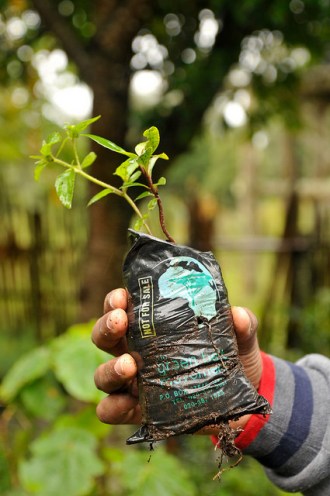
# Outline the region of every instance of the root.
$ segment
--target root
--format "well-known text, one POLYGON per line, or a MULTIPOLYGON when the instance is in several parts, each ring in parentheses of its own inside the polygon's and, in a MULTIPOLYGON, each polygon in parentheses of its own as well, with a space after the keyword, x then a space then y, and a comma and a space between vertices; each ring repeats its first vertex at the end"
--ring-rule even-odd
POLYGON ((220 480, 224 472, 228 470, 237 466, 242 460, 243 456, 241 451, 235 444, 235 439, 238 433, 241 432, 241 429, 233 429, 229 426, 228 422, 221 424, 218 436, 218 440, 214 450, 220 449, 220 454, 218 460, 218 471, 213 478, 213 480, 220 480), (229 458, 236 458, 236 460, 232 463, 223 467, 223 463, 224 461, 228 462, 229 458))

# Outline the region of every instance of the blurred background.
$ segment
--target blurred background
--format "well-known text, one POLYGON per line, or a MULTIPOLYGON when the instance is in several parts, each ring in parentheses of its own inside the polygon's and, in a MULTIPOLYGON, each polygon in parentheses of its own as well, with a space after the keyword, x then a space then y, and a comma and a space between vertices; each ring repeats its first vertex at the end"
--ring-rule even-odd
MULTIPOLYGON (((161 148, 171 159, 159 166, 158 176, 167 175, 167 185, 163 194, 168 226, 177 242, 214 252, 222 268, 232 305, 248 306, 258 315, 260 340, 264 350, 292 360, 311 352, 330 353, 330 139, 330 0, 243 0, 239 3, 227 0, 200 1, 100 0, 1 0, 0 5, 0 343, 1 402, 0 493, 7 496, 98 495, 234 495, 262 496, 283 494, 268 482, 262 470, 253 460, 244 460, 240 467, 226 472, 221 483, 211 481, 218 465, 209 440, 197 437, 180 439, 163 447, 162 443, 150 456, 146 449, 124 447, 130 428, 102 426, 95 418, 95 406, 101 395, 93 386, 93 371, 107 357, 89 344, 92 321, 101 314, 105 293, 121 284, 121 264, 127 250, 127 227, 133 222, 129 211, 112 197, 86 208, 94 189, 79 181, 72 211, 63 208, 54 191, 54 171, 45 171, 37 184, 34 180, 32 155, 38 154, 43 139, 66 123, 103 115, 89 130, 127 148, 135 146, 148 126, 158 126, 161 136, 161 148)), ((98 146, 93 175, 112 183, 117 158, 98 146)), ((80 147, 84 153, 90 144, 82 140, 80 147)))

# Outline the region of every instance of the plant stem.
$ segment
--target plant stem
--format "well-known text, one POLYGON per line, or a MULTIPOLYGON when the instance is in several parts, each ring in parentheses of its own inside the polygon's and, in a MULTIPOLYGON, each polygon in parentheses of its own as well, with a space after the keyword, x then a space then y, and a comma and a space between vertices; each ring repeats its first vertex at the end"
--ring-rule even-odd
POLYGON ((156 199, 159 213, 159 220, 161 228, 167 239, 169 241, 175 244, 175 240, 173 238, 169 233, 166 227, 164 211, 161 199, 159 195, 158 190, 153 183, 152 179, 150 175, 144 168, 144 167, 140 165, 139 167, 147 182, 150 190, 153 195, 156 199))
POLYGON ((148 233, 148 234, 152 234, 150 229, 141 212, 129 195, 121 190, 92 176, 84 171, 80 166, 80 162, 76 165, 72 165, 56 157, 52 156, 54 162, 62 166, 73 169, 76 173, 84 177, 84 178, 105 189, 109 189, 113 193, 125 199, 129 204, 138 217, 141 219, 148 233))
POLYGON ((73 137, 72 141, 72 145, 74 153, 75 158, 77 165, 78 168, 81 169, 81 166, 77 149, 76 141, 73 137))

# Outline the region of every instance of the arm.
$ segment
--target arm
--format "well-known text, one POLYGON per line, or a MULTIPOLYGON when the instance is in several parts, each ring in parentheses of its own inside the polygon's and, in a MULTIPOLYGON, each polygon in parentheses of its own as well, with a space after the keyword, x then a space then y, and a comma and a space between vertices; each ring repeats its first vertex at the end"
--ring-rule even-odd
POLYGON ((246 453, 254 457, 265 466, 268 477, 278 486, 287 491, 293 492, 299 491, 309 496, 319 496, 330 494, 330 427, 329 420, 330 398, 330 360, 320 355, 308 355, 296 364, 263 354, 263 372, 259 388, 259 392, 268 398, 273 408, 273 414, 264 419, 254 415, 247 424, 244 431, 236 440, 238 446, 246 453))

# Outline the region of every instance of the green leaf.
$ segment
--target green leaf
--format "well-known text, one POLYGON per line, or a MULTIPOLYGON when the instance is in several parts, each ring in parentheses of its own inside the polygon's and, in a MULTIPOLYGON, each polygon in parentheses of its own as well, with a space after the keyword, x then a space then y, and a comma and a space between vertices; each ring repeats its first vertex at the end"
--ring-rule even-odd
POLYGON ((129 158, 117 167, 116 171, 113 174, 118 176, 125 182, 129 181, 130 177, 139 166, 137 160, 135 159, 129 158))
POLYGON ((165 177, 161 177, 155 185, 156 186, 161 186, 166 185, 166 179, 165 177))
POLYGON ((35 164, 34 174, 34 178, 37 182, 39 180, 41 173, 48 164, 48 163, 46 160, 42 159, 40 160, 38 160, 35 164))
POLYGON ((86 155, 82 162, 81 167, 84 169, 92 165, 97 157, 97 155, 93 152, 89 152, 88 155, 86 155))
POLYGON ((104 394, 96 388, 93 378, 96 369, 100 364, 109 359, 109 355, 95 347, 92 343, 90 337, 90 333, 84 334, 71 331, 53 341, 54 361, 54 371, 57 378, 71 395, 78 400, 96 403, 105 396, 104 394))
POLYGON ((50 350, 44 347, 39 347, 24 355, 18 359, 3 379, 0 390, 0 396, 3 401, 8 402, 15 398, 24 386, 43 376, 50 367, 50 350))
POLYGON ((160 138, 159 131, 155 126, 153 126, 148 129, 144 131, 143 136, 147 137, 148 143, 148 148, 150 147, 152 151, 151 150, 151 155, 156 150, 160 142, 160 138))
POLYGON ((168 157, 165 153, 163 153, 159 155, 155 155, 151 157, 148 164, 147 165, 147 171, 150 176, 151 176, 153 168, 156 162, 159 158, 166 159, 167 161, 168 157))
POLYGON ((138 171, 137 171, 133 174, 130 176, 129 181, 130 185, 136 184, 137 185, 136 181, 141 175, 142 174, 140 170, 138 171))
POLYGON ((62 140, 62 135, 58 132, 53 132, 47 139, 43 141, 42 146, 40 150, 40 152, 44 157, 48 157, 51 153, 52 149, 52 146, 56 144, 62 140))
POLYGON ((72 202, 74 190, 75 180, 75 171, 72 169, 68 169, 57 177, 55 183, 55 188, 58 196, 61 202, 66 208, 70 209, 72 206, 72 202))
POLYGON ((82 121, 79 123, 74 125, 70 124, 66 124, 64 127, 66 130, 68 136, 72 139, 78 138, 82 131, 86 129, 88 127, 94 122, 98 120, 101 116, 100 115, 87 120, 82 121))
POLYGON ((49 421, 55 420, 66 405, 66 397, 60 389, 52 374, 49 374, 40 378, 32 383, 25 386, 21 392, 20 397, 24 406, 28 413, 38 418, 49 421))
POLYGON ((197 492, 190 475, 185 469, 178 459, 172 455, 167 454, 164 449, 158 447, 152 455, 148 464, 149 453, 136 450, 127 451, 123 460, 118 463, 114 462, 115 468, 119 470, 122 482, 127 493, 136 496, 196 496, 197 492))
POLYGON ((22 462, 19 467, 19 473, 22 485, 30 493, 40 496, 80 496, 89 494, 95 483, 95 477, 104 473, 105 467, 96 454, 97 442, 94 436, 85 430, 74 428, 63 428, 55 430, 33 442, 31 446, 32 456, 30 460, 22 462))
POLYGON ((137 231, 140 231, 142 228, 145 220, 148 219, 148 214, 144 214, 142 218, 138 218, 134 223, 133 225, 133 229, 137 231))
POLYGON ((143 166, 146 169, 148 169, 148 164, 152 157, 152 148, 148 147, 150 148, 146 148, 144 152, 140 155, 138 160, 139 164, 143 166))
POLYGON ((156 207, 157 203, 157 199, 155 198, 151 199, 148 203, 148 210, 150 210, 150 211, 154 209, 156 207))
POLYGON ((76 132, 79 134, 93 123, 100 119, 102 115, 98 115, 98 116, 82 121, 75 125, 76 132))
POLYGON ((140 157, 145 152, 147 145, 147 141, 140 143, 135 146, 135 150, 136 154, 140 157))
POLYGON ((138 187, 149 188, 145 184, 137 182, 132 182, 130 181, 125 183, 119 188, 121 189, 133 187, 138 187))
POLYGON ((95 405, 88 405, 88 406, 78 411, 73 414, 63 414, 58 417, 55 424, 55 428, 73 427, 85 430, 93 435, 99 439, 101 439, 108 435, 111 430, 112 430, 112 426, 100 422, 98 418, 95 413, 95 405))
POLYGON ((113 193, 113 191, 107 188, 100 191, 100 192, 95 195, 89 200, 88 205, 89 206, 106 196, 112 193, 113 193))
POLYGON ((91 134, 85 134, 82 136, 85 136, 91 139, 102 146, 115 152, 118 153, 125 155, 129 157, 135 157, 135 154, 126 151, 122 148, 111 141, 107 139, 91 134))
POLYGON ((150 191, 146 191, 142 193, 137 197, 136 197, 134 201, 135 201, 135 202, 148 196, 153 196, 153 195, 150 191))

